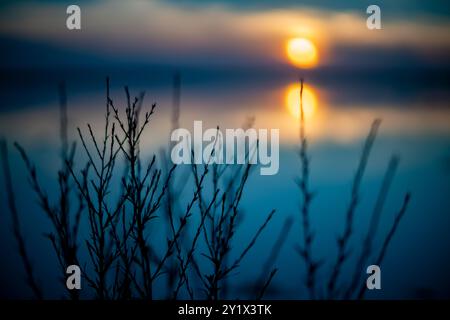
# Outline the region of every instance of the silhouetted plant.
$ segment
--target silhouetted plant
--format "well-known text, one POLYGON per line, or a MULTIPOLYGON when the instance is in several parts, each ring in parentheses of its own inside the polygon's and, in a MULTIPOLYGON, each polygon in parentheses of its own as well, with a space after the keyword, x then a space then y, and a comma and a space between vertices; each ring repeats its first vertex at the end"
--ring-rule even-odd
MULTIPOLYGON (((58 172, 58 189, 57 202, 51 203, 38 178, 37 170, 20 144, 15 144, 27 169, 29 181, 41 209, 52 223, 53 230, 45 236, 51 241, 64 279, 68 265, 78 264, 96 299, 155 299, 155 282, 165 275, 166 291, 161 296, 174 299, 183 298, 216 300, 229 298, 229 279, 239 267, 273 218, 275 210, 271 210, 246 244, 235 245, 235 236, 244 215, 240 206, 253 165, 249 161, 250 155, 259 145, 249 146, 244 166, 234 166, 207 161, 204 165, 193 164, 185 171, 169 162, 169 153, 161 151, 161 162, 154 154, 145 162, 141 152, 141 137, 149 126, 157 105, 153 103, 148 111, 144 112, 144 92, 132 99, 128 87, 125 87, 126 105, 123 112, 110 98, 110 84, 107 78, 105 112, 102 137, 96 136, 94 128, 89 123, 85 132, 76 128, 87 163, 80 169, 74 165, 76 143, 69 144, 68 135, 67 99, 64 85, 60 85, 60 131, 62 167, 58 172), (86 239, 79 239, 79 226, 86 220, 88 228, 86 239), (80 266, 81 247, 87 251, 87 261, 80 266), (191 176, 193 181, 192 190, 186 187, 191 176), (161 236, 166 238, 165 244, 160 241, 161 236), (149 228, 154 224, 156 229, 149 228)), ((364 265, 373 258, 375 238, 386 198, 399 161, 397 157, 392 157, 383 180, 364 240, 349 283, 341 284, 343 266, 350 258, 349 241, 354 232, 354 217, 360 198, 360 187, 380 122, 377 118, 373 123, 364 145, 352 186, 350 202, 345 215, 344 231, 337 241, 337 256, 332 266, 330 277, 324 281, 327 298, 363 298, 366 288, 362 279, 364 265)), ((310 187, 310 163, 303 106, 303 79, 300 83, 300 150, 301 175, 298 181, 301 200, 300 216, 302 237, 297 249, 306 267, 304 282, 310 299, 322 298, 317 271, 325 262, 316 258, 313 251, 315 233, 311 224, 311 202, 315 194, 310 187)), ((13 193, 6 143, 2 141, 1 149, 8 201, 13 224, 13 231, 27 276, 27 283, 37 299, 43 298, 42 291, 37 284, 26 248, 13 193)), ((288 216, 268 255, 259 276, 244 287, 251 298, 260 299, 268 292, 278 271, 276 260, 291 228, 293 218, 288 216)), ((410 196, 408 192, 374 262, 381 264, 391 241, 408 207, 410 196)), ((179 127, 180 107, 180 78, 178 73, 174 79, 174 102, 172 118, 172 129, 179 127)), ((71 299, 79 299, 78 290, 68 290, 71 299)), ((244 127, 248 128, 253 125, 253 119, 249 119, 244 127)))
MULTIPOLYGON (((342 298, 349 299, 353 297, 362 299, 366 288, 365 281, 361 281, 365 270, 364 263, 370 258, 373 251, 373 243, 379 223, 382 210, 394 175, 398 165, 399 159, 393 155, 391 159, 382 184, 362 247, 361 253, 355 264, 353 277, 350 277, 350 282, 345 289, 336 290, 340 279, 344 263, 349 259, 352 251, 348 248, 350 239, 354 231, 354 218, 356 209, 360 201, 360 189, 363 177, 369 158, 371 150, 381 123, 381 119, 375 119, 363 146, 362 152, 352 185, 350 202, 346 213, 343 234, 337 238, 338 253, 326 285, 327 290, 326 297, 330 299, 342 298)), ((311 230, 309 213, 310 209, 310 203, 313 197, 314 193, 309 190, 309 159, 307 153, 307 141, 305 131, 305 123, 303 111, 303 79, 300 79, 300 156, 302 168, 302 173, 298 183, 302 194, 302 204, 303 246, 298 250, 306 266, 306 285, 311 299, 315 298, 315 291, 316 283, 315 275, 318 267, 323 264, 323 260, 315 261, 312 257, 312 251, 311 246, 315 235, 311 230)), ((380 255, 376 260, 377 265, 381 264, 385 253, 402 217, 405 213, 410 200, 410 193, 407 193, 402 207, 396 218, 392 227, 385 239, 380 255)))
POLYGON ((5 176, 5 188, 7 195, 8 205, 12 220, 12 227, 15 239, 17 243, 19 254, 22 260, 22 261, 26 275, 26 283, 32 291, 35 298, 39 300, 43 298, 42 290, 38 285, 34 275, 34 271, 32 265, 26 246, 25 241, 21 227, 19 216, 15 200, 10 168, 7 145, 5 140, 0 140, 0 154, 2 159, 4 178, 5 176))
MULTIPOLYGON (((51 203, 46 192, 40 183, 35 165, 32 163, 24 149, 17 143, 13 144, 19 152, 26 166, 31 186, 38 199, 39 205, 42 210, 52 223, 54 230, 45 235, 50 241, 55 252, 61 269, 61 280, 65 287, 66 268, 70 265, 78 264, 78 259, 77 255, 78 247, 77 239, 80 222, 81 214, 84 209, 84 203, 81 198, 83 196, 73 188, 70 173, 72 169, 75 155, 76 143, 71 143, 69 149, 68 133, 67 100, 65 84, 63 82, 59 84, 60 110, 60 133, 62 166, 57 175, 58 186, 59 190, 58 199, 55 205, 51 203)), ((67 290, 68 293, 72 299, 78 299, 79 293, 77 290, 67 290)))
POLYGON ((311 228, 310 223, 310 204, 314 194, 309 187, 309 159, 307 153, 307 142, 305 130, 305 124, 303 102, 303 79, 300 79, 300 149, 300 156, 302 168, 302 172, 300 180, 297 182, 300 188, 302 199, 301 215, 303 231, 303 243, 298 249, 299 254, 303 259, 306 266, 306 286, 308 290, 310 299, 315 299, 315 279, 317 270, 321 263, 320 261, 316 261, 312 256, 312 245, 314 238, 314 233, 311 228))

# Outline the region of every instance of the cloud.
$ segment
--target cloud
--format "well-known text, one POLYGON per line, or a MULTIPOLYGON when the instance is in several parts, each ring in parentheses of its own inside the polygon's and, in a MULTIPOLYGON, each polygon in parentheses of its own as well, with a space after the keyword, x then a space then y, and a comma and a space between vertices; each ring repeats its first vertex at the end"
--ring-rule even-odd
MULTIPOLYGON (((383 30, 369 31, 365 25, 365 11, 337 11, 326 1, 322 1, 315 7, 296 7, 289 0, 274 8, 265 1, 260 5, 243 10, 233 1, 208 1, 208 5, 200 7, 185 1, 180 5, 170 2, 137 0, 129 2, 113 0, 105 1, 81 2, 82 16, 82 31, 68 31, 65 27, 65 5, 57 1, 45 2, 39 5, 25 4, 15 5, 2 12, 0 29, 3 36, 23 38, 106 57, 124 61, 159 63, 194 64, 280 64, 287 63, 284 50, 285 41, 290 37, 305 36, 312 39, 318 45, 322 65, 345 64, 354 60, 353 54, 359 54, 375 47, 386 52, 393 51, 397 62, 399 48, 406 48, 425 60, 443 59, 450 50, 449 21, 440 21, 399 19, 383 22, 383 30)), ((364 56, 358 56, 356 60, 364 60, 364 56)))

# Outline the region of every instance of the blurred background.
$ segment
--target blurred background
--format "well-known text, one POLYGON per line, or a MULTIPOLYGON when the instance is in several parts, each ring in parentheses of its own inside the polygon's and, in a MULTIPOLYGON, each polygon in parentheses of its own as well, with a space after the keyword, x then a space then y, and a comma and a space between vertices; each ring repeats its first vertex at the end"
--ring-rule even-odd
MULTIPOLYGON (((106 75, 111 78, 111 95, 116 105, 125 106, 124 85, 128 85, 134 95, 146 91, 146 108, 156 101, 157 107, 150 129, 142 139, 148 156, 167 146, 170 135, 173 98, 173 78, 176 71, 181 75, 180 100, 180 126, 192 130, 193 120, 202 120, 206 128, 241 128, 250 116, 255 118, 255 128, 280 129, 280 171, 274 176, 251 175, 243 202, 246 217, 236 239, 244 241, 259 226, 270 209, 276 208, 277 215, 231 282, 237 292, 244 292, 245 281, 265 260, 268 246, 279 233, 286 218, 292 216, 295 222, 275 264, 279 269, 270 298, 294 299, 307 297, 303 285, 304 264, 293 248, 301 238, 300 213, 300 194, 294 179, 300 175, 299 142, 299 77, 305 78, 304 99, 306 129, 311 159, 311 188, 318 193, 311 206, 313 228, 316 232, 315 255, 330 262, 320 269, 318 279, 327 279, 337 251, 336 238, 343 230, 345 213, 350 199, 351 185, 363 144, 374 118, 382 118, 382 124, 363 181, 361 202, 357 210, 351 248, 359 249, 390 157, 394 154, 400 156, 400 165, 384 208, 377 244, 384 238, 406 191, 412 192, 411 205, 394 238, 382 268, 382 290, 369 292, 368 299, 450 298, 450 105, 450 4, 446 1, 380 1, 382 30, 368 30, 366 9, 372 1, 290 1, 249 1, 217 0, 194 1, 106 0, 78 1, 81 11, 81 30, 67 30, 67 1, 5 1, 0 3, 0 137, 23 144, 40 169, 41 179, 49 192, 56 187, 55 168, 59 166, 59 138, 58 83, 64 79, 67 86, 70 137, 77 140, 76 129, 90 123, 100 131, 104 119, 106 75)), ((48 243, 41 236, 50 227, 38 208, 17 152, 11 152, 14 185, 26 238, 37 273, 49 296, 59 297, 55 258, 48 243)), ((2 183, 0 189, 0 297, 5 298, 29 297, 13 237, 2 183)))

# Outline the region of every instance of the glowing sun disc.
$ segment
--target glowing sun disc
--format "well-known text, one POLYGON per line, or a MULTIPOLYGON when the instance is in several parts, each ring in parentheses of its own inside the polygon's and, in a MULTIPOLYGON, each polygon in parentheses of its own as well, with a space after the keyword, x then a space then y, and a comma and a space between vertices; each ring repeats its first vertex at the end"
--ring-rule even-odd
POLYGON ((290 39, 287 43, 286 51, 289 59, 293 64, 299 67, 307 68, 314 67, 318 63, 317 49, 313 42, 305 38, 296 38, 290 39))

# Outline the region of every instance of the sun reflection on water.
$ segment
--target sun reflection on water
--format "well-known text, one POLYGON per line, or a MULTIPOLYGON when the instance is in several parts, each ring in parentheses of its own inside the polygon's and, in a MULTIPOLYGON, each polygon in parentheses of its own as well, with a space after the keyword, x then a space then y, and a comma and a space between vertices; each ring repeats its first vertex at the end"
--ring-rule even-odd
MULTIPOLYGON (((300 119, 300 84, 292 84, 288 86, 285 92, 285 104, 287 109, 295 119, 300 119)), ((303 108, 305 120, 311 120, 317 112, 318 105, 317 100, 317 95, 314 89, 308 85, 304 85, 303 90, 303 108)))

